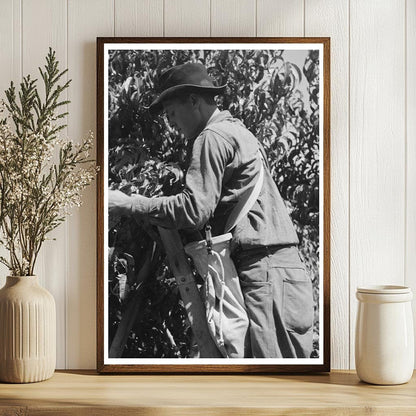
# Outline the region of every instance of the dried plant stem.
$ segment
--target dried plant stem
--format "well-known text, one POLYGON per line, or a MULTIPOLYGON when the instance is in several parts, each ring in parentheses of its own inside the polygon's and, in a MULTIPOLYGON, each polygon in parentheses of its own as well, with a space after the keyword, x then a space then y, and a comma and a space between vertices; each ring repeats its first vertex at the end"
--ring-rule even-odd
POLYGON ((0 242, 9 252, 9 259, 0 256, 0 262, 6 265, 13 275, 32 275, 41 248, 49 233, 65 220, 71 207, 81 205, 81 192, 95 178, 96 170, 94 161, 89 158, 93 138, 91 134, 78 145, 60 139, 59 132, 66 126, 57 122, 68 114, 59 109, 70 102, 58 99, 71 82, 59 83, 68 70, 59 71, 55 54, 50 48, 44 69, 39 70, 45 89, 45 95, 43 99, 39 95, 36 84, 37 80, 32 80, 29 75, 24 77, 18 94, 13 82, 6 92, 7 102, 0 105, 0 115, 6 112, 6 117, 0 118, 0 242), (55 151, 59 152, 59 161, 55 163, 51 162, 55 151))

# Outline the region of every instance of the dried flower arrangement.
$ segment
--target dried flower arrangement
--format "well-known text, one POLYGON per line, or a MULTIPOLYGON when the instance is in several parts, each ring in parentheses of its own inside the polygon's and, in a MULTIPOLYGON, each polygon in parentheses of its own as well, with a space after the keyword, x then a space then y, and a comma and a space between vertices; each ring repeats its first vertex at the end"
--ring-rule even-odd
POLYGON ((60 86, 59 82, 68 70, 61 71, 54 52, 50 47, 44 70, 39 69, 44 85, 44 98, 38 91, 36 79, 31 79, 30 75, 23 78, 17 93, 13 81, 5 93, 8 102, 2 102, 0 108, 0 242, 9 252, 10 258, 0 257, 0 262, 7 266, 13 276, 32 276, 40 249, 48 234, 66 219, 71 207, 80 206, 82 190, 92 182, 96 174, 95 162, 89 156, 93 143, 92 133, 80 143, 76 144, 60 137, 59 132, 67 126, 58 122, 69 113, 60 110, 70 102, 59 98, 69 85, 70 80, 60 86))

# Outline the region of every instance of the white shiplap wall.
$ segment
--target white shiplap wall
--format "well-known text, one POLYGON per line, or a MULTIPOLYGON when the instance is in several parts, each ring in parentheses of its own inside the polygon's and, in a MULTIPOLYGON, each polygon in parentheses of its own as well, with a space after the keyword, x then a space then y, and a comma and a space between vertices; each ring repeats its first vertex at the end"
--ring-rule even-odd
MULTIPOLYGON (((354 368, 354 332, 356 311, 355 290, 358 285, 388 282, 410 285, 416 291, 416 82, 414 76, 416 69, 416 0, 74 0, 0 0, 0 92, 7 88, 10 80, 19 81, 23 74, 36 72, 50 46, 54 48, 63 67, 67 66, 72 83, 68 93, 70 114, 65 134, 77 141, 95 127, 95 97, 96 91, 95 40, 99 36, 331 36, 331 180, 332 226, 331 289, 332 368, 354 368)), ((43 283, 56 297, 58 317, 58 368, 95 368, 95 299, 96 295, 95 184, 85 192, 84 205, 53 235, 58 241, 47 242, 40 256, 37 271, 43 283)), ((4 282, 7 271, 1 268, 0 283, 4 282)))

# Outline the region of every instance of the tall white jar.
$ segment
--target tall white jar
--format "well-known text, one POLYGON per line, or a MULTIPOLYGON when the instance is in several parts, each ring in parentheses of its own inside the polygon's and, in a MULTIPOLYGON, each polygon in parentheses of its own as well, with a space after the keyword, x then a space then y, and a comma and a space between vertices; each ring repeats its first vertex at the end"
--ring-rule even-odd
POLYGON ((356 295, 359 302, 356 329, 355 358, 356 370, 359 378, 366 383, 389 385, 407 383, 412 376, 414 365, 414 334, 411 302, 413 295, 410 288, 402 286, 372 286, 365 288, 358 288, 356 295))

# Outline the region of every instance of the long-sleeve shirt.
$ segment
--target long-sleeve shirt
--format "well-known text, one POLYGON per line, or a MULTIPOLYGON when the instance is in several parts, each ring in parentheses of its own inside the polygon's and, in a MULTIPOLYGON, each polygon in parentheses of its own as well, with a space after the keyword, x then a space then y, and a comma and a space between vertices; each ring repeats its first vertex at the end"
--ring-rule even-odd
MULTIPOLYGON (((262 161, 259 157, 259 142, 240 120, 233 118, 228 111, 214 113, 203 130, 194 141, 191 160, 185 179, 185 186, 182 192, 176 195, 146 199, 139 198, 133 202, 133 212, 146 213, 151 223, 166 228, 189 229, 201 229, 209 221, 215 236, 224 233, 224 227, 231 211, 241 196, 251 189, 258 178, 262 161)), ((259 196, 247 215, 233 229, 233 245, 245 249, 268 245, 298 244, 298 239, 285 205, 269 172, 266 167, 262 188, 259 196)))

